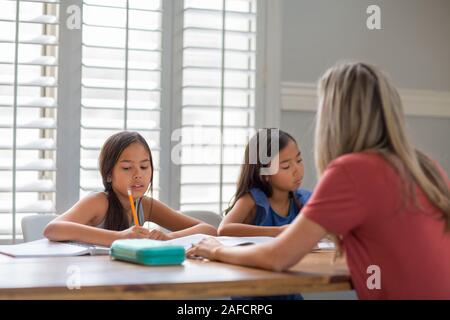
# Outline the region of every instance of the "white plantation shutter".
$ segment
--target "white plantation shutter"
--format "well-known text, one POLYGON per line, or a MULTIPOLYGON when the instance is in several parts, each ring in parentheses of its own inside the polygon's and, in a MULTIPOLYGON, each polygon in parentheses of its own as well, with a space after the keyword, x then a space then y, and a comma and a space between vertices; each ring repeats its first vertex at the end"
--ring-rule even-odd
POLYGON ((57 0, 0 0, 0 241, 21 238, 20 222, 25 215, 40 213, 62 213, 88 192, 103 189, 97 163, 100 149, 107 137, 121 130, 139 131, 147 140, 152 150, 155 164, 154 195, 172 207, 183 210, 212 210, 218 213, 225 208, 233 193, 245 145, 262 113, 255 117, 255 106, 264 105, 265 96, 255 96, 255 87, 262 88, 265 84, 265 71, 259 67, 265 60, 265 38, 258 33, 264 33, 267 2, 263 1, 257 13, 257 0, 57 0), (172 132, 182 127, 181 167, 171 159, 173 148, 180 144, 171 140, 172 132), (81 8, 81 29, 72 26, 74 15, 72 7, 81 8))
POLYGON ((255 119, 256 23, 256 0, 184 0, 183 57, 182 109, 182 129, 183 127, 180 203, 181 210, 204 209, 220 213, 226 208, 234 192, 240 164, 243 158, 245 146, 249 138, 254 133, 255 119))
POLYGON ((82 49, 82 81, 81 126, 80 183, 80 197, 91 191, 103 189, 102 183, 97 164, 100 149, 105 140, 113 133, 124 130, 137 131, 145 137, 152 151, 155 169, 154 176, 154 196, 158 198, 160 141, 161 59, 162 17, 161 0, 132 1, 118 0, 111 1, 95 0, 84 0, 83 6, 82 49))
POLYGON ((0 154, 0 238, 16 240, 21 237, 20 220, 29 214, 54 212, 55 186, 55 169, 56 106, 58 25, 58 1, 10 1, 0 0, 0 154))

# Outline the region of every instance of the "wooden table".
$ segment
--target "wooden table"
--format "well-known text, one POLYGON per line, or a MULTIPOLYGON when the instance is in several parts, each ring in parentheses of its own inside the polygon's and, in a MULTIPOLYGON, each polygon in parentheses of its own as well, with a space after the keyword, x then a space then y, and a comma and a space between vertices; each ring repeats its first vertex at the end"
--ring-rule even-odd
POLYGON ((190 299, 214 297, 224 297, 232 295, 268 295, 345 290, 351 290, 350 278, 345 262, 341 260, 332 265, 332 252, 310 253, 297 265, 287 272, 280 273, 207 261, 187 260, 181 266, 172 266, 150 267, 112 260, 107 256, 92 256, 45 258, 24 258, 16 259, 0 254, 0 299, 190 299))

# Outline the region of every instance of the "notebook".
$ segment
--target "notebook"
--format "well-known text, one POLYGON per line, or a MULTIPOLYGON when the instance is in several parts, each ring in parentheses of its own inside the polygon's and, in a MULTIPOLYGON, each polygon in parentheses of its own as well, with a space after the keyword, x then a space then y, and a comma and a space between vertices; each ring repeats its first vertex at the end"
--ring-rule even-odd
MULTIPOLYGON (((270 241, 274 239, 273 237, 262 236, 246 237, 237 237, 221 236, 217 236, 212 238, 214 238, 226 246, 242 246, 247 245, 264 243, 270 241)), ((195 234, 191 235, 166 241, 165 242, 170 244, 179 245, 183 246, 186 250, 198 243, 203 239, 211 237, 213 236, 202 234, 195 234)))
MULTIPOLYGON (((217 236, 212 238, 214 238, 226 246, 240 246, 265 243, 275 239, 274 237, 262 236, 242 237, 217 236)), ((205 238, 211 237, 213 236, 202 234, 196 234, 187 236, 166 241, 164 242, 183 246, 186 250, 198 243, 205 238)), ((316 246, 313 250, 314 251, 334 250, 335 248, 334 243, 326 239, 322 239, 316 246)))
POLYGON ((73 242, 58 242, 50 241, 47 239, 41 239, 39 240, 13 245, 0 245, 0 253, 17 258, 21 258, 25 257, 29 258, 34 257, 60 257, 69 256, 92 255, 109 255, 109 248, 90 244, 73 242))

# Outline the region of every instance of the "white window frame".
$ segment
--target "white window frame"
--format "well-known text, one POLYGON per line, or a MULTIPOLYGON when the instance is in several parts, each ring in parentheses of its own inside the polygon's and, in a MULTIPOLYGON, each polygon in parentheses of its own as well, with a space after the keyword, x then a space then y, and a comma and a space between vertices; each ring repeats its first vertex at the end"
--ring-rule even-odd
POLYGON ((57 168, 56 179, 56 198, 55 205, 56 213, 60 214, 68 209, 76 203, 79 199, 80 179, 80 141, 81 107, 82 41, 82 29, 68 29, 66 22, 69 15, 68 11, 69 7, 74 6, 82 9, 82 0, 66 0, 60 2, 60 36, 58 82, 58 103, 57 128, 63 129, 57 132, 57 145, 56 164, 57 168))

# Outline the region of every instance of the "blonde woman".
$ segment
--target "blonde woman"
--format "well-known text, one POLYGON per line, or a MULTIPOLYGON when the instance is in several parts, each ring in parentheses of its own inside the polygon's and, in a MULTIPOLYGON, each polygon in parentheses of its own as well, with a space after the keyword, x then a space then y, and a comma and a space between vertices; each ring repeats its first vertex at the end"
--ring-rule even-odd
POLYGON ((285 270, 297 263, 328 233, 336 234, 341 241, 355 289, 360 299, 412 299, 419 298, 450 299, 450 182, 441 168, 428 157, 414 148, 406 135, 403 110, 398 93, 386 77, 374 67, 361 63, 339 64, 328 70, 319 82, 319 106, 315 138, 315 161, 320 180, 313 195, 294 222, 271 243, 243 248, 225 247, 213 239, 206 239, 188 252, 189 256, 200 256, 229 263, 280 271, 285 270), (373 266, 379 267, 381 283, 373 287, 367 285, 373 266))

